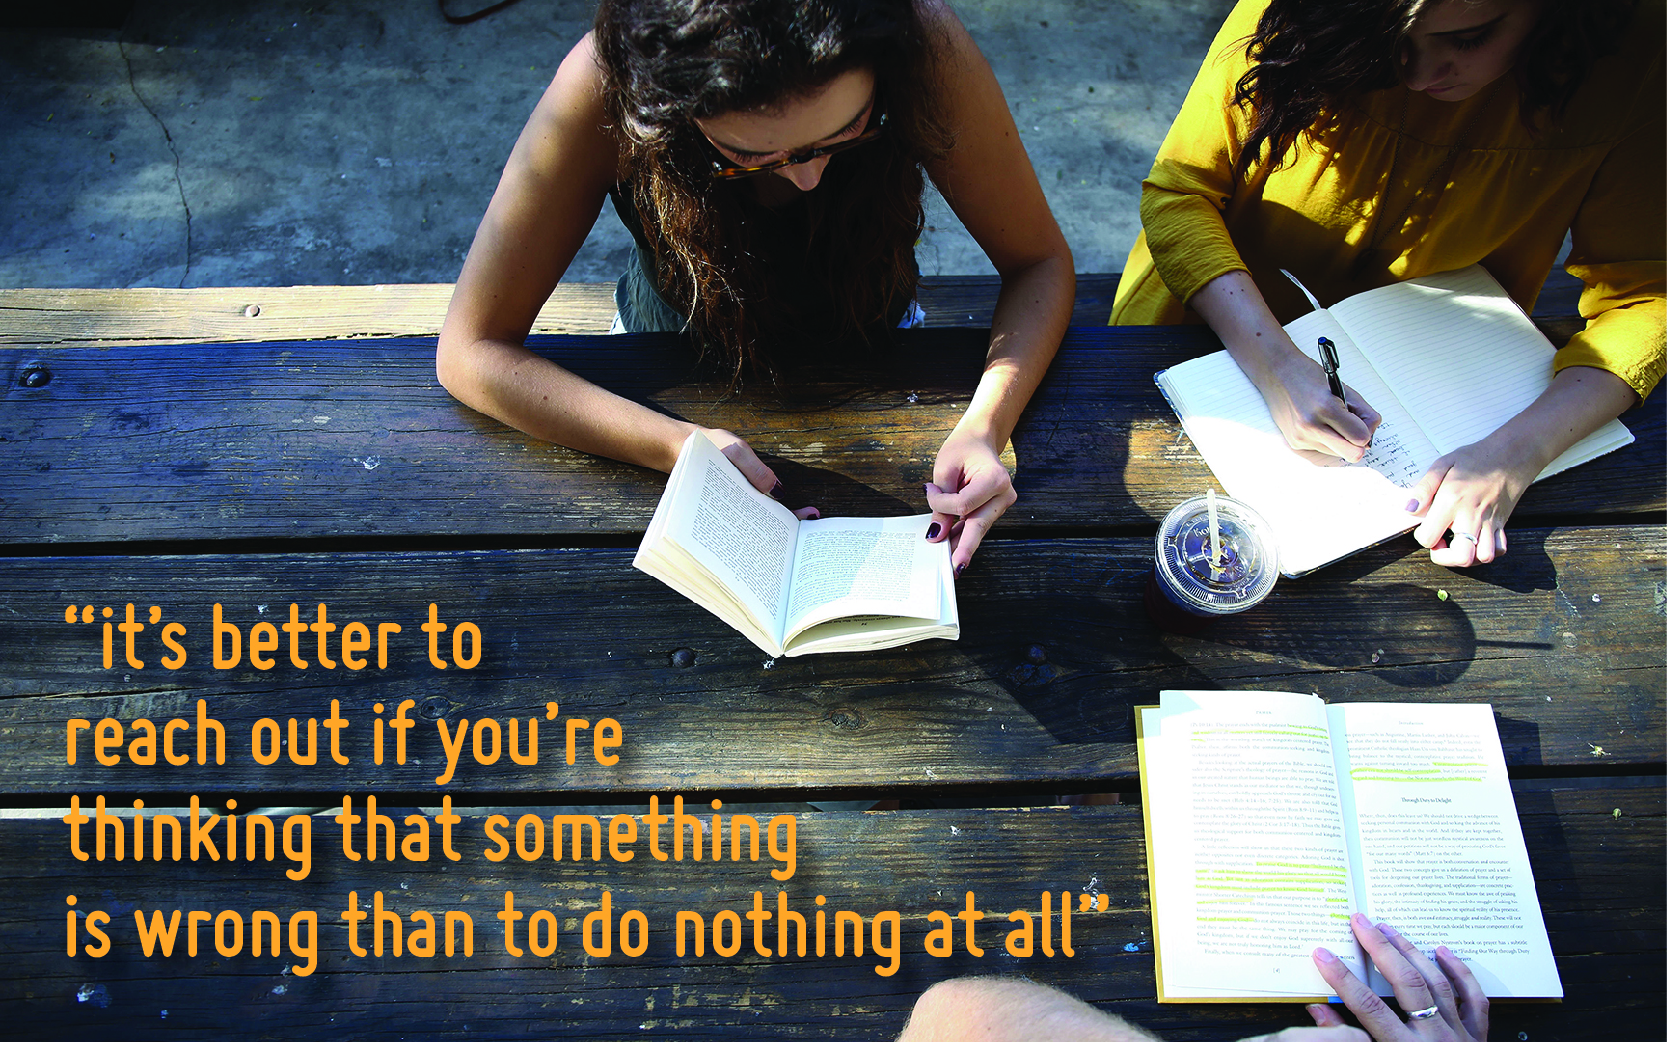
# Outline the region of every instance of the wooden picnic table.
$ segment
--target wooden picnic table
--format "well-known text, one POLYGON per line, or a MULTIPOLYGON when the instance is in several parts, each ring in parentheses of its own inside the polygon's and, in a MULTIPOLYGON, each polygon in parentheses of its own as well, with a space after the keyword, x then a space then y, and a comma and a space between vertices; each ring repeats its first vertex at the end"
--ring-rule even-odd
MULTIPOLYGON (((958 584, 963 637, 870 654, 770 660, 710 615, 628 566, 664 476, 535 442, 455 403, 435 382, 431 356, 447 287, 0 292, 0 461, 0 749, 4 749, 0 1015, 30 1037, 150 1037, 192 1032, 258 1037, 609 1037, 671 1034, 891 1039, 920 990, 954 974, 1021 973, 1059 986, 1175 1039, 1235 1039, 1301 1023, 1295 1007, 1157 1004, 1131 711, 1167 688, 1297 689, 1344 701, 1475 701, 1494 705, 1566 1001, 1495 1007, 1495 1038, 1659 1037, 1664 1024, 1663 709, 1667 420, 1659 394, 1625 418, 1638 443, 1530 489, 1516 513, 1509 556, 1468 573, 1437 568, 1405 537, 1278 588, 1266 605, 1193 638, 1155 631, 1139 604, 1157 517, 1212 480, 1150 381, 1153 371, 1216 346, 1205 330, 1105 328, 1115 276, 1082 276, 1075 326, 1009 451, 1020 498, 958 584), (189 805, 312 825, 307 874, 284 852, 250 861, 74 859, 61 807, 106 805, 190 820, 189 805), (680 860, 551 857, 552 815, 643 818, 650 798, 703 815, 794 816, 794 874, 780 858, 680 860), (196 953, 142 954, 134 910, 254 912, 319 911, 316 972, 296 974, 290 955, 222 954, 206 920, 196 953), (213 666, 214 605, 247 645, 256 622, 314 621, 321 602, 337 625, 399 623, 385 666, 318 658, 315 634, 275 650, 271 669, 213 666), (675 953, 677 912, 750 911, 755 897, 806 916, 811 954, 757 954, 751 932, 734 955, 675 953), (306 816, 347 796, 361 816, 371 795, 402 843, 432 821, 430 857, 348 861, 334 820, 306 816), (1015 957, 1002 948, 1010 909, 1041 911, 1041 893, 1072 896, 1074 955, 1015 957), (349 718, 334 759, 323 728, 315 764, 251 759, 249 735, 333 716, 349 718), (964 909, 969 890, 985 912, 981 956, 927 954, 928 915, 964 909), (376 893, 411 937, 424 910, 442 922, 437 955, 371 951, 376 893), (816 911, 857 911, 871 929, 863 956, 814 953, 816 911), (110 954, 66 956, 66 895, 112 918, 110 954), (503 893, 557 925, 554 951, 504 950, 503 893), (179 722, 177 766, 128 758, 138 719, 179 722), (129 665, 120 631, 103 666, 102 608, 119 624, 130 602, 146 626, 129 665), (470 915, 474 954, 444 955, 446 910, 470 915), (608 892, 612 951, 590 955, 580 942, 608 892), (461 669, 450 637, 465 620, 479 628, 479 664, 461 669), (350 891, 371 914, 354 955, 340 913, 350 891), (806 810, 805 800, 898 800, 897 811, 806 810), (379 763, 373 723, 414 719, 403 763, 390 726, 379 763), (645 949, 631 955, 620 917, 636 908, 650 926, 645 949), (422 626, 430 606, 451 626, 431 663, 422 626), (440 853, 442 801, 456 809, 457 861, 440 853), (169 669, 158 630, 173 621, 189 655, 169 669), (1055 806, 1060 795, 1116 792, 1121 804, 1055 806), (523 744, 534 720, 543 728, 536 765, 510 758, 523 744), (220 765, 198 713, 225 729, 229 753, 220 765), (492 816, 512 853, 484 859, 492 816), (888 957, 881 912, 897 912, 898 954, 888 957), (592 744, 606 718, 620 729, 612 754, 592 744), (74 765, 67 763, 67 721, 85 720, 74 765), (123 740, 94 744, 105 719, 123 722, 123 740), (462 741, 494 722, 481 754, 462 741)), ((606 287, 562 287, 542 316, 531 346, 629 396, 748 436, 800 501, 841 513, 918 513, 934 453, 975 383, 993 292, 990 279, 924 285, 929 329, 902 336, 895 352, 795 371, 789 390, 728 387, 697 370, 676 337, 598 337, 610 314, 606 287)), ((1567 287, 1550 286, 1537 316, 1554 337, 1568 335, 1567 287)))

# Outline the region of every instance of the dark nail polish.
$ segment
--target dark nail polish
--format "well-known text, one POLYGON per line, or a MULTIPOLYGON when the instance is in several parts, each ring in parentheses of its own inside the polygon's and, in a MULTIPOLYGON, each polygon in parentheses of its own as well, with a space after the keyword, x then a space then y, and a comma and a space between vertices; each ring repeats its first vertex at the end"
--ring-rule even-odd
POLYGON ((954 570, 954 575, 958 578, 966 568, 966 563, 961 564, 956 566, 954 570))
POLYGON ((936 522, 932 522, 926 531, 926 539, 930 541, 936 539, 941 530, 941 525, 936 522))
POLYGON ((778 499, 784 491, 784 487, 781 481, 777 480, 774 484, 770 492, 771 496, 778 499))

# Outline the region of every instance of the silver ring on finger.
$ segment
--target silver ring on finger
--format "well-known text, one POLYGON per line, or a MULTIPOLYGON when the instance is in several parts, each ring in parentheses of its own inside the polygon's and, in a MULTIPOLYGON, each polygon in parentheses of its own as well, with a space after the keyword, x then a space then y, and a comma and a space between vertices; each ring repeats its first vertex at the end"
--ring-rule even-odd
POLYGON ((1410 1020, 1423 1020, 1432 1018, 1438 1015, 1439 1009, 1435 1004, 1427 1008, 1413 1011, 1411 1011, 1407 1014, 1410 1020))
POLYGON ((1454 530, 1452 534, 1454 540, 1462 539, 1467 540, 1473 544, 1478 542, 1477 536, 1471 533, 1454 530))

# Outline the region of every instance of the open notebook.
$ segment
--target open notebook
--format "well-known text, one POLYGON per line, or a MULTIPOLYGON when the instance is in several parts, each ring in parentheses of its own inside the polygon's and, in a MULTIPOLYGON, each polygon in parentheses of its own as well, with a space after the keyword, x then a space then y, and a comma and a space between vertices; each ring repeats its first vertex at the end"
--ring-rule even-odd
MULTIPOLYGON (((1288 448, 1259 392, 1224 350, 1158 372, 1155 378, 1192 440, 1227 492, 1260 512, 1277 533, 1282 573, 1294 577, 1414 528, 1419 520, 1406 512, 1407 492, 1439 456, 1486 437, 1535 400, 1551 382, 1554 348, 1491 275, 1478 265, 1367 291, 1308 314, 1284 326, 1300 350, 1318 359, 1317 340, 1323 335, 1337 344, 1340 376, 1382 414, 1383 420, 1362 463, 1332 467, 1314 465, 1288 448)), ((1613 420, 1562 454, 1539 475, 1541 479, 1630 443, 1633 435, 1613 420)))

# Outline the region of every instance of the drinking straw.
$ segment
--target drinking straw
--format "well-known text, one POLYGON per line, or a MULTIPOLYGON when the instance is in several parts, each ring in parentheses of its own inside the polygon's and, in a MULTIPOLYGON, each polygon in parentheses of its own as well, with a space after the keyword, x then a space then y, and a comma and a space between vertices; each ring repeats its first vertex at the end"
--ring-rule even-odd
POLYGON ((1213 580, 1219 581, 1222 552, 1221 548, 1217 507, 1215 494, 1213 488, 1207 488, 1207 502, 1210 526, 1210 566, 1213 580))

